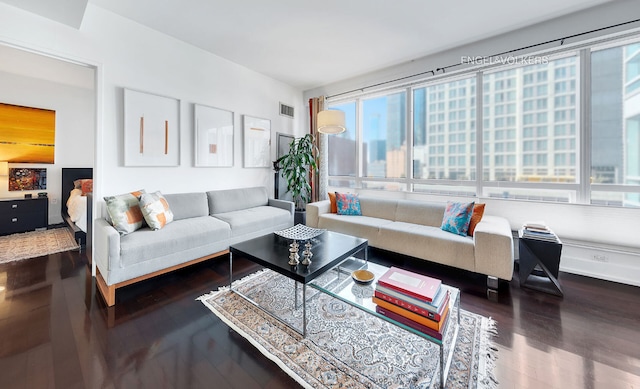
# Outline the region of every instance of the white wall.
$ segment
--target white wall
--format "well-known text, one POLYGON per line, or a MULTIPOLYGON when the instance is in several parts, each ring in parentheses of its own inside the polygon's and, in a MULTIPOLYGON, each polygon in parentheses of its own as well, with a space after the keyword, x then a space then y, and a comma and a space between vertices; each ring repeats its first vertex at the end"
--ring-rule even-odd
POLYGON ((272 155, 275 156, 275 132, 301 134, 305 129, 304 108, 301 91, 121 17, 89 3, 80 31, 0 3, 0 41, 95 65, 98 70, 98 118, 96 144, 95 183, 95 198, 143 188, 149 191, 160 190, 167 193, 260 185, 267 186, 272 194, 272 172, 269 168, 243 169, 242 162, 241 114, 245 114, 270 119, 272 131, 272 155), (138 168, 124 167, 122 150, 123 87, 181 99, 181 163, 179 167, 138 168), (193 153, 193 103, 208 105, 235 111, 235 131, 234 168, 195 168, 193 153), (297 113, 295 121, 279 115, 279 101, 294 106, 297 113))
MULTIPOLYGON (((512 229, 517 230, 525 220, 542 220, 549 224, 565 243, 561 265, 561 270, 640 286, 640 241, 637 237, 640 215, 640 209, 629 209, 571 204, 555 204, 485 198, 475 200, 487 203, 487 213, 503 216, 510 221, 512 229)), ((460 62, 461 56, 486 56, 636 19, 633 15, 640 15, 640 1, 617 1, 595 8, 563 17, 537 25, 423 58, 404 64, 303 92, 306 98, 323 95, 329 96, 364 87, 367 93, 366 86, 400 78, 460 62)), ((356 191, 368 195, 422 200, 447 201, 447 196, 430 196, 414 193, 397 193, 345 188, 330 188, 332 189, 356 191)), ((566 40, 564 44, 568 45, 583 40, 640 27, 640 22, 630 25, 585 36, 566 40)), ((556 46, 560 43, 555 43, 527 51, 532 52, 556 46)), ((474 26, 460 26, 467 29, 472 33, 474 26)), ((426 39, 438 39, 435 35, 426 39)))
MULTIPOLYGON (((62 223, 60 201, 61 191, 62 167, 93 167, 93 149, 95 130, 95 116, 94 109, 95 94, 94 90, 61 84, 36 78, 23 76, 0 71, 0 102, 19 105, 56 110, 55 159, 55 164, 11 164, 10 167, 47 168, 47 189, 41 191, 49 194, 49 224, 62 223)), ((38 191, 28 191, 24 192, 8 191, 8 184, 7 179, 3 177, 0 181, 0 197, 22 197, 26 193, 32 193, 34 197, 38 191)))

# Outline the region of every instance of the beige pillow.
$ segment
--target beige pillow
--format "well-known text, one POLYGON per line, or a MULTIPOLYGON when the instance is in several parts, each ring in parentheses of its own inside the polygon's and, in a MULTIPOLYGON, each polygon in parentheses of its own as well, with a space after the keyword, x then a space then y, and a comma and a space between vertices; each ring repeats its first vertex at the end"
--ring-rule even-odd
POLYGON ((162 228, 167 224, 173 221, 173 214, 165 197, 159 191, 152 193, 143 193, 139 199, 140 207, 145 220, 151 229, 158 230, 162 228))
POLYGON ((144 189, 134 192, 113 196, 104 197, 109 215, 113 226, 121 235, 125 235, 134 231, 142 227, 144 223, 144 219, 139 204, 138 197, 145 193, 144 189))

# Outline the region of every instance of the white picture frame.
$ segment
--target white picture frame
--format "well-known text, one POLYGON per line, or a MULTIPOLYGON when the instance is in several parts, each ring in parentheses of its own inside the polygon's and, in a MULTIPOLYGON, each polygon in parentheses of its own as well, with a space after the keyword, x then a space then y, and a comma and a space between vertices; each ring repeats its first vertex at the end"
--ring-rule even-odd
POLYGON ((163 166, 180 166, 180 100, 173 98, 124 88, 124 166, 142 166, 146 167, 163 166))
POLYGON ((267 168, 271 166, 270 150, 271 138, 271 127, 269 119, 258 118, 248 115, 243 115, 243 166, 246 168, 267 168))
POLYGON ((195 167, 233 167, 234 163, 234 112, 222 109, 198 104, 194 104, 194 127, 195 167))

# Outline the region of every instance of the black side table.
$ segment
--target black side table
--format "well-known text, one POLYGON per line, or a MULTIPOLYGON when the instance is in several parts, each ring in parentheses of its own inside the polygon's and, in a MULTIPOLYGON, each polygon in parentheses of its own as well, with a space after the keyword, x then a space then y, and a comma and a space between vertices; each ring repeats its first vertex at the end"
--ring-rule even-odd
POLYGON ((558 280, 558 276, 562 245, 560 241, 555 242, 528 238, 520 236, 519 241, 519 274, 520 286, 548 293, 562 297, 563 292, 558 280))

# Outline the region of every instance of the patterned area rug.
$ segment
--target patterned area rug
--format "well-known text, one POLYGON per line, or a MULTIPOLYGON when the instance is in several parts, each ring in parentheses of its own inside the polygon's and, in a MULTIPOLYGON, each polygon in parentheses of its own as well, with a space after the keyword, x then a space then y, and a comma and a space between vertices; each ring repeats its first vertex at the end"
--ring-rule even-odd
POLYGON ((0 237, 0 264, 23 259, 36 257, 54 253, 76 249, 79 247, 72 234, 67 228, 56 228, 53 229, 15 234, 0 237))
MULTIPOLYGON (((315 289, 307 287, 307 334, 305 338, 225 287, 198 298, 225 323, 248 340, 266 356, 275 362, 305 388, 439 388, 439 347, 420 337, 315 289)), ((460 309, 461 323, 453 358, 446 383, 446 388, 494 388, 498 385, 491 372, 497 352, 490 339, 496 333, 495 324, 491 319, 460 309)), ((234 287, 297 328, 301 328, 302 308, 294 309, 294 282, 272 271, 264 270, 233 283, 234 287)), ((446 336, 453 337, 453 331, 447 331, 446 336)), ((301 300, 301 288, 297 288, 301 300)))

